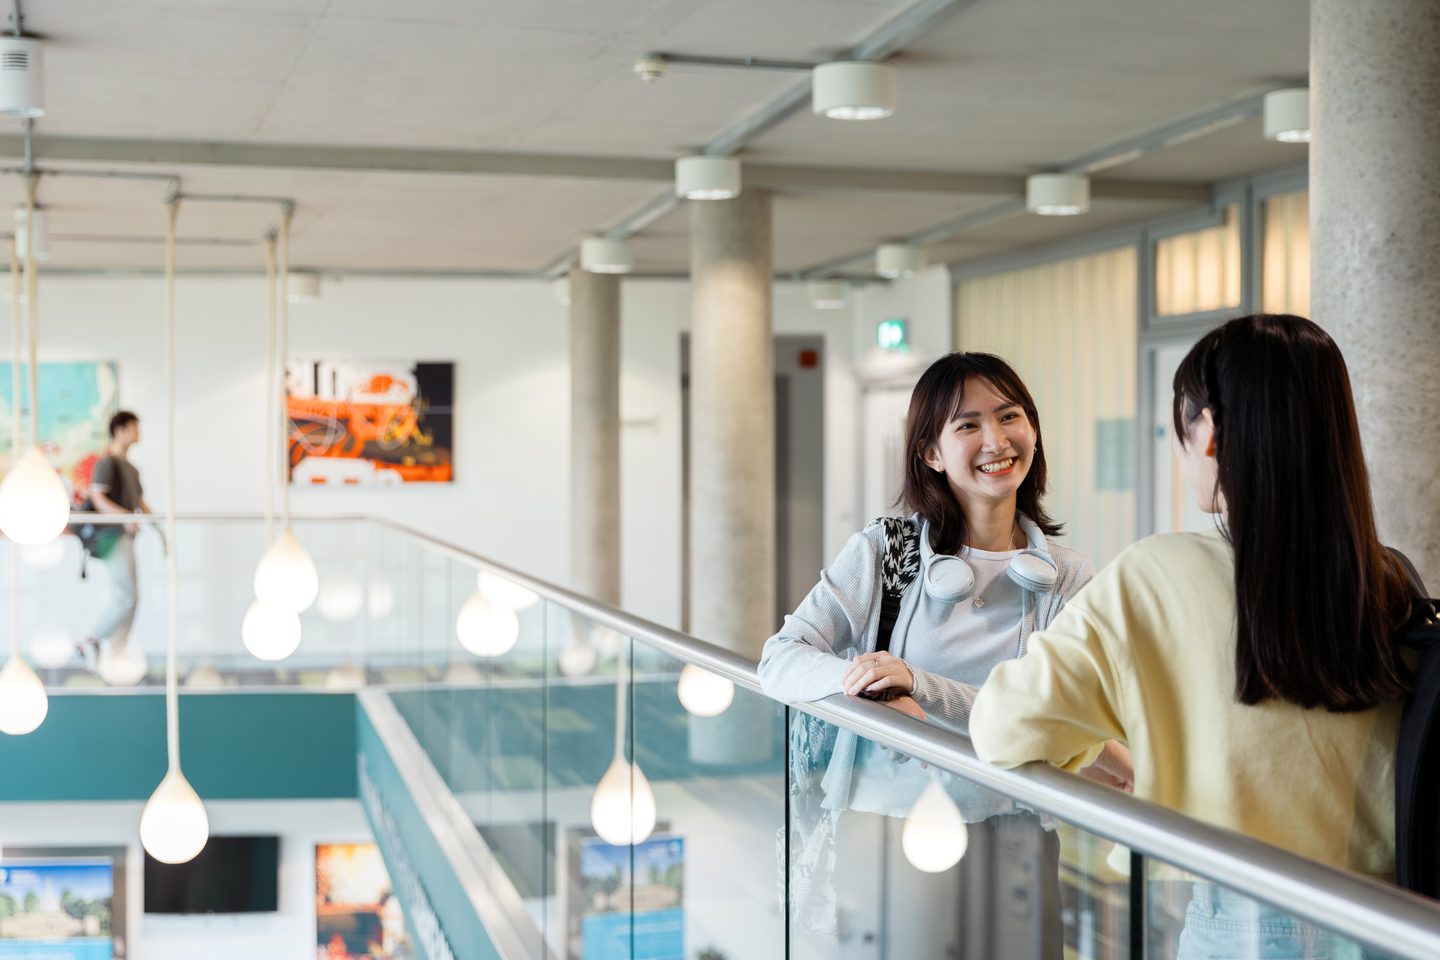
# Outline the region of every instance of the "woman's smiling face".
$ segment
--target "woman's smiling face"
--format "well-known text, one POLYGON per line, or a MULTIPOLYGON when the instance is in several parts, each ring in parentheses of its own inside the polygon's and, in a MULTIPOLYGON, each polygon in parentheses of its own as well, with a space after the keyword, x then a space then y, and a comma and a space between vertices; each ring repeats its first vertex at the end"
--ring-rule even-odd
POLYGON ((925 463, 933 469, 945 473, 951 490, 963 506, 972 502, 998 502, 1014 497, 1029 471, 1034 454, 1036 435, 1034 428, 1021 405, 999 394, 990 382, 982 378, 972 377, 966 381, 957 414, 943 427, 938 438, 925 451, 925 463))

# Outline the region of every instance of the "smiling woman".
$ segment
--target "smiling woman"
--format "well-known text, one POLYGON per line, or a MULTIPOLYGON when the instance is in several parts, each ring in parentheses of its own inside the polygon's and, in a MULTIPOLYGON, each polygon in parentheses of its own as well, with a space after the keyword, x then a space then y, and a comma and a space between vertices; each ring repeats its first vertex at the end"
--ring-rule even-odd
MULTIPOLYGON (((996 664, 1023 656, 1030 632, 1044 628, 1094 573, 1085 557, 1050 540, 1061 528, 1044 509, 1046 464, 1039 413, 1028 389, 1008 363, 991 354, 953 352, 926 370, 913 392, 907 417, 903 490, 898 500, 913 513, 907 521, 879 520, 854 536, 797 610, 766 643, 758 672, 767 694, 791 702, 816 700, 839 693, 876 700, 907 715, 966 728, 977 690, 996 664)), ((932 779, 930 774, 842 731, 836 735, 823 783, 825 818, 811 829, 829 831, 843 809, 897 818, 908 814, 932 779)), ((1043 907, 1032 956, 1059 956, 1058 846, 1037 818, 957 778, 939 777, 963 818, 985 832, 1028 833, 1036 859, 1030 874, 1044 880, 1043 907)), ((1122 747, 1112 747, 1105 764, 1116 776, 1091 775, 1124 787, 1129 779, 1122 747)), ((806 841, 802 849, 819 852, 828 845, 806 841)))

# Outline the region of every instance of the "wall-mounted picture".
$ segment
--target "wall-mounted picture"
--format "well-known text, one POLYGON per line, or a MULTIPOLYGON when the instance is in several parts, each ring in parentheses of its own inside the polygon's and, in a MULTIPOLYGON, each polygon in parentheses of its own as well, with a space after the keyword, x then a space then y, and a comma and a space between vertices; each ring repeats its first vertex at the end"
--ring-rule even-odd
POLYGON ((115 880, 111 859, 38 860, 6 859, 0 866, 0 957, 22 957, 28 960, 108 960, 124 954, 116 951, 113 928, 115 880))
POLYGON ((416 955, 405 928, 404 914, 377 846, 373 843, 334 843, 316 845, 316 900, 317 960, 412 960, 416 955))
POLYGON ((286 443, 291 482, 298 485, 335 486, 379 486, 453 481, 454 364, 450 362, 299 360, 288 363, 286 381, 288 432, 286 443))
MULTIPOLYGON (((39 363, 38 392, 42 448, 79 499, 87 491, 94 463, 102 456, 109 442, 108 421, 118 410, 118 367, 114 362, 39 363)), ((12 415, 12 366, 0 363, 0 463, 8 470, 12 445, 10 434, 12 415)), ((29 406, 28 367, 21 366, 21 412, 25 424, 23 437, 28 441, 29 406)))
POLYGON ((569 954, 572 960, 685 960, 684 939, 684 839, 658 832, 636 846, 613 846, 596 837, 578 831, 572 834, 570 883, 578 885, 578 897, 571 893, 569 954))

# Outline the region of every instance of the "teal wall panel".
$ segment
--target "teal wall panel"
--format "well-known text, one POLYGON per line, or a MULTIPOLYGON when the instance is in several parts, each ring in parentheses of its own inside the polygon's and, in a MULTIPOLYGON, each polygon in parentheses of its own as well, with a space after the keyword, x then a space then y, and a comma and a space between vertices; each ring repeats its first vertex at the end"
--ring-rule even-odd
MULTIPOLYGON (((217 693, 180 696, 181 762, 187 778, 204 800, 356 798, 356 703, 353 694, 311 694, 217 693)), ((36 732, 20 737, 0 736, 0 802, 145 800, 163 777, 166 765, 164 696, 157 694, 51 696, 48 718, 36 732)))

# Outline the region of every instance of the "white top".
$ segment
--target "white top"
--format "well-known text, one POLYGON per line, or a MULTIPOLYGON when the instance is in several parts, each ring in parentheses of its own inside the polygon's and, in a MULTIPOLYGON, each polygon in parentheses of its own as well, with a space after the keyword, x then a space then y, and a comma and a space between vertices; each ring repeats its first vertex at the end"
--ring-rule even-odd
MULTIPOLYGON (((916 668, 977 687, 983 684, 996 663, 1019 657, 1024 591, 1005 572, 1020 550, 993 552, 965 547, 960 556, 973 570, 976 588, 970 599, 951 605, 933 599, 922 590, 915 619, 903 637, 893 638, 891 652, 916 668)), ((866 740, 859 741, 858 774, 852 781, 851 809, 904 817, 932 776, 916 762, 904 760, 866 740)), ((973 822, 1014 809, 1004 798, 947 773, 940 776, 966 819, 973 822)))

